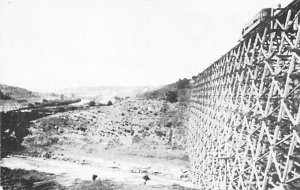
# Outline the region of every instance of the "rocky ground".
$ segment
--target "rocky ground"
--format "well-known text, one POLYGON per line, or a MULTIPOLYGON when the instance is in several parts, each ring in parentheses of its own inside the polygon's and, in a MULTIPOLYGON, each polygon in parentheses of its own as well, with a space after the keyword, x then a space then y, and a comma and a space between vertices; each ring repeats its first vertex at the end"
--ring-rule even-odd
POLYGON ((51 171, 51 167, 56 167, 62 169, 55 176, 59 176, 63 173, 68 173, 69 169, 63 169, 56 165, 58 161, 62 165, 74 164, 71 168, 79 168, 73 171, 73 173, 78 173, 79 177, 75 175, 68 174, 67 179, 72 183, 65 184, 60 182, 67 180, 56 180, 57 184, 54 189, 66 188, 71 189, 183 189, 191 186, 188 180, 189 169, 188 166, 188 158, 185 153, 185 119, 184 106, 179 103, 169 103, 164 100, 148 100, 145 98, 132 98, 115 103, 111 106, 93 107, 60 113, 35 120, 29 127, 30 134, 24 140, 23 145, 26 149, 21 154, 25 157, 20 160, 13 157, 6 159, 6 166, 12 168, 19 162, 28 163, 28 168, 23 168, 29 170, 30 168, 43 172, 51 171), (143 177, 147 174, 152 179, 144 186, 143 177), (97 180, 92 181, 92 176, 94 173, 98 176, 97 180), (48 164, 46 166, 43 160, 46 160, 48 164), (82 165, 88 168, 80 168, 82 165), (32 159, 38 159, 33 162, 32 159), (90 172, 82 172, 84 170, 90 172))

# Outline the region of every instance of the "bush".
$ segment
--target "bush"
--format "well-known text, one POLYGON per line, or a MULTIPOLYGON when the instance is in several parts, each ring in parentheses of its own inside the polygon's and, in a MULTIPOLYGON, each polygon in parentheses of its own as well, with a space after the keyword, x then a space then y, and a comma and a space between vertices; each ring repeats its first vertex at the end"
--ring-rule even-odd
POLYGON ((67 110, 63 107, 59 107, 58 110, 58 112, 65 112, 67 110))
POLYGON ((28 107, 31 108, 35 107, 35 105, 31 103, 30 104, 29 102, 28 107))
POLYGON ((25 99, 21 99, 16 101, 19 103, 26 103, 28 101, 25 99))
POLYGON ((189 87, 189 79, 184 78, 184 79, 181 80, 180 78, 179 81, 177 83, 177 88, 179 89, 183 89, 189 87))
POLYGON ((123 98, 116 96, 114 97, 115 101, 122 101, 123 99, 123 98))
POLYGON ((107 106, 110 106, 114 104, 109 100, 107 104, 107 106))
POLYGON ((34 106, 40 106, 42 104, 38 102, 33 103, 36 105, 34 106))
POLYGON ((96 105, 96 102, 95 101, 91 101, 87 104, 92 107, 96 105))
POLYGON ((137 135, 135 135, 132 139, 132 143, 140 143, 142 140, 142 138, 137 135))
POLYGON ((156 131, 154 131, 156 135, 160 137, 165 136, 166 136, 166 133, 162 131, 154 130, 156 131))
POLYGON ((0 89, 0 99, 6 100, 10 100, 12 98, 10 96, 6 94, 6 95, 3 93, 2 92, 0 89))
POLYGON ((169 91, 166 93, 166 97, 167 101, 169 101, 171 103, 177 102, 178 101, 177 97, 178 99, 178 95, 177 92, 173 91, 169 91))

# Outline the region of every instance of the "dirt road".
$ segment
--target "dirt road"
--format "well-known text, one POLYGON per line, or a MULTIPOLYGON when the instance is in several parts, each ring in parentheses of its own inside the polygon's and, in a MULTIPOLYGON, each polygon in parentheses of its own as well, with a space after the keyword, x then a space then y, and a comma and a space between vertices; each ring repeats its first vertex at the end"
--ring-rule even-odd
POLYGON ((192 184, 185 182, 168 178, 169 177, 161 176, 149 175, 152 180, 148 181, 146 186, 143 185, 144 182, 143 177, 146 173, 132 173, 137 171, 132 171, 132 165, 129 163, 121 162, 115 163, 108 161, 99 159, 97 163, 92 164, 74 163, 66 161, 39 158, 31 157, 15 156, 11 156, 13 157, 4 158, 0 164, 2 167, 6 167, 12 169, 37 170, 35 171, 51 173, 56 175, 55 181, 65 187, 70 187, 76 183, 78 183, 81 181, 88 181, 92 182, 92 175, 96 175, 99 177, 97 179, 102 181, 107 180, 118 183, 140 187, 140 189, 155 189, 159 187, 163 189, 173 189, 168 187, 174 186, 181 187, 181 189, 192 188, 192 184))

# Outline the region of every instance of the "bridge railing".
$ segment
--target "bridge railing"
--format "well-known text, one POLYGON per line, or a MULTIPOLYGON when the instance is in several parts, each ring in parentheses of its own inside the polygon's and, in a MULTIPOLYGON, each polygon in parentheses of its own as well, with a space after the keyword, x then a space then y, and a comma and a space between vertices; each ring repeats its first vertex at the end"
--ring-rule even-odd
POLYGON ((191 84, 192 88, 191 96, 189 126, 189 148, 192 173, 192 180, 200 187, 207 189, 275 189, 279 188, 290 189, 300 189, 300 74, 300 0, 295 0, 268 21, 208 68, 197 76, 191 84))

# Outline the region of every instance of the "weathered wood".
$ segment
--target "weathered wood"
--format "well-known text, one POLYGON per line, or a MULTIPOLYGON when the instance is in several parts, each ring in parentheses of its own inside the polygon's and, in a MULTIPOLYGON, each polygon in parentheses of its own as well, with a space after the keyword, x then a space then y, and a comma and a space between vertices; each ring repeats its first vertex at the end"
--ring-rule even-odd
POLYGON ((253 34, 239 44, 201 73, 191 82, 191 97, 189 123, 189 149, 192 172, 191 178, 201 189, 257 189, 262 190, 289 187, 298 187, 300 183, 300 104, 298 99, 300 90, 300 58, 298 54, 300 50, 300 27, 299 23, 300 1, 296 0, 281 10, 273 19, 266 23, 253 34))

